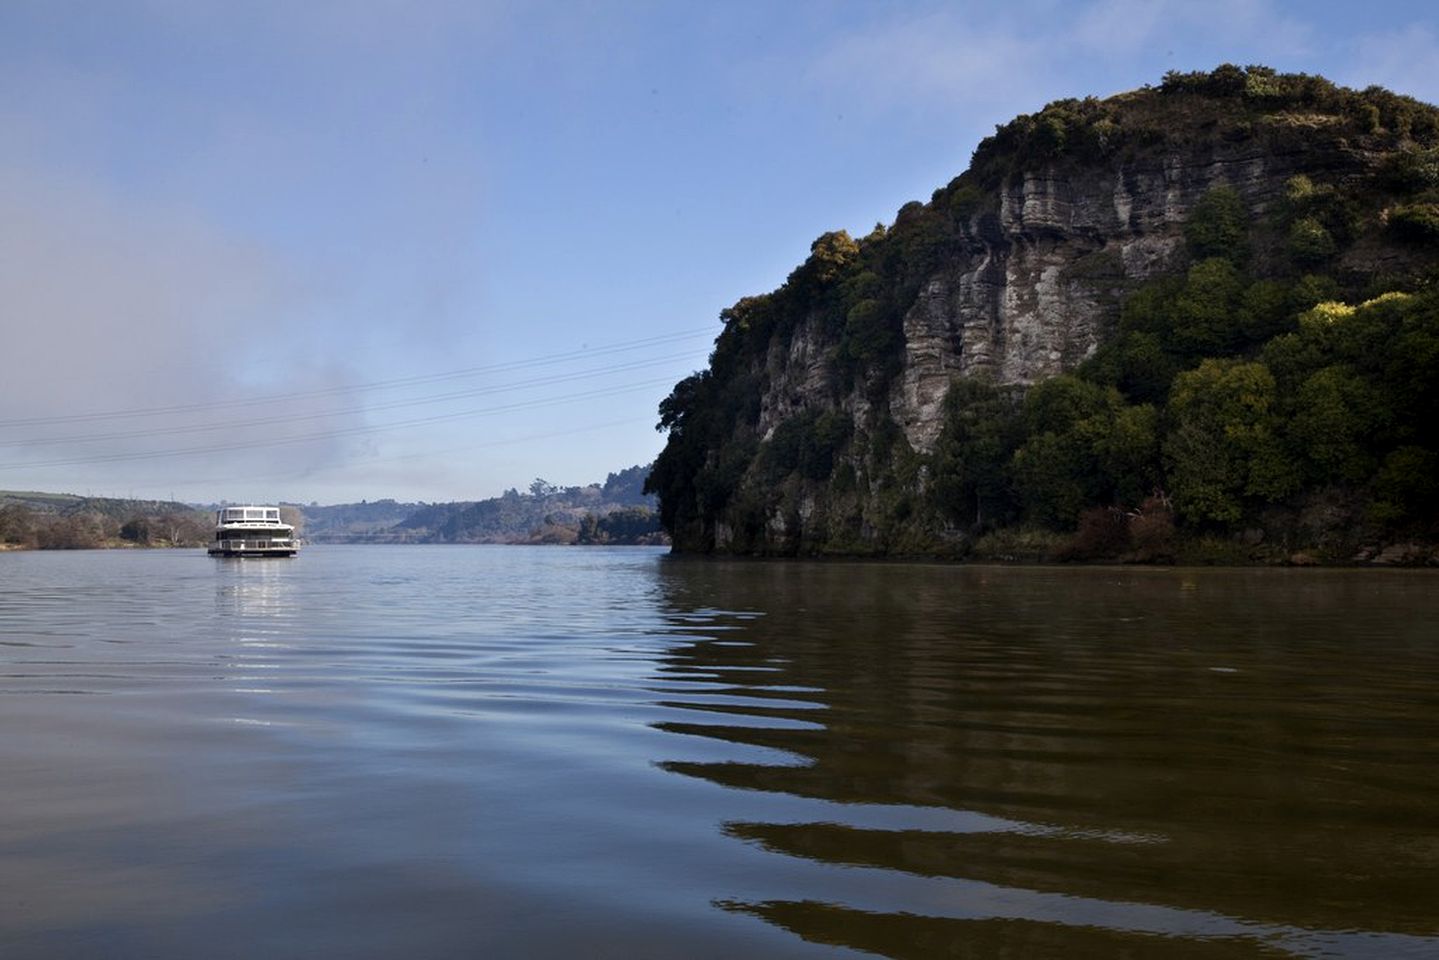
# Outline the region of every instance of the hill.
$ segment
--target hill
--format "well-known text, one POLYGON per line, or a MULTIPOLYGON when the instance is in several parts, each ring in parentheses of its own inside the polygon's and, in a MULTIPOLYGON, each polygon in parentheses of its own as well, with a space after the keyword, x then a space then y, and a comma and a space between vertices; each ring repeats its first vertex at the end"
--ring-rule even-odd
POLYGON ((426 508, 427 504, 398 502, 392 499, 332 505, 286 503, 300 514, 303 537, 310 542, 359 542, 376 537, 383 538, 385 532, 416 512, 426 508))
POLYGON ((608 475, 604 482, 582 486, 560 487, 537 478, 524 493, 512 488, 497 498, 429 504, 405 504, 389 500, 330 506, 301 506, 306 539, 316 542, 455 543, 485 543, 662 542, 653 496, 642 492, 649 466, 634 466, 608 475))
MULTIPOLYGON (((581 538, 581 528, 587 518, 602 519, 620 510, 637 509, 653 513, 657 501, 642 490, 649 466, 636 466, 608 475, 604 482, 582 486, 559 487, 537 478, 525 494, 511 488, 500 497, 480 501, 438 504, 417 511, 391 529, 392 536, 429 542, 459 543, 464 542, 575 542, 581 538)), ((656 515, 626 542, 653 541, 660 531, 656 515)))
POLYGON ((192 506, 178 502, 95 497, 28 491, 0 491, 0 547, 31 547, 69 549, 109 546, 200 546, 208 541, 212 527, 209 516, 192 506))

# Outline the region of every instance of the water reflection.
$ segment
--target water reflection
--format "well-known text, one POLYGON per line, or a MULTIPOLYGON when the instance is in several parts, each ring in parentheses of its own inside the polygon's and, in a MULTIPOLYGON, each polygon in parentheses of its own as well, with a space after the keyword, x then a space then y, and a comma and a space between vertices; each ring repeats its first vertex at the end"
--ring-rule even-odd
MULTIPOLYGON (((218 659, 233 665, 231 693, 252 696, 271 696, 278 691, 272 684, 273 672, 282 669, 281 655, 294 647, 296 622, 306 598, 302 597, 294 562, 284 559, 217 558, 211 561, 215 577, 215 637, 234 649, 218 654, 218 659)), ((255 726, 273 726, 276 720, 247 715, 221 717, 226 723, 255 726)))
POLYGON ((673 610, 766 608, 763 617, 715 617, 724 630, 672 649, 659 668, 668 700, 687 717, 656 724, 667 732, 764 750, 763 759, 670 760, 665 769, 735 789, 787 795, 811 802, 810 816, 771 821, 729 820, 723 828, 737 842, 816 864, 871 871, 876 891, 908 878, 916 891, 887 908, 811 890, 789 899, 728 899, 725 908, 763 918, 808 940, 895 956, 1026 956, 1053 951, 1068 956, 1428 956, 1439 950, 1433 880, 1439 873, 1439 812, 1432 804, 1430 756, 1439 739, 1439 663, 1430 581, 1343 573, 1296 577, 1270 571, 1172 572, 670 562, 661 574, 673 610))
POLYGON ((280 620, 292 617, 296 611, 300 598, 297 586, 296 565, 294 561, 230 559, 213 559, 215 569, 215 609, 218 616, 262 620, 267 619, 280 620))

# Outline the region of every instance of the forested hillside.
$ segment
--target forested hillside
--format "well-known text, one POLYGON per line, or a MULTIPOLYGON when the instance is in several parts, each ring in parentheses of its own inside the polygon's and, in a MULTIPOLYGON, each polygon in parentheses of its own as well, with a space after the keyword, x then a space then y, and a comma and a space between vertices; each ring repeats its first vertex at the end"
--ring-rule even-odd
POLYGON ((35 492, 0 491, 0 548, 78 549, 111 546, 198 546, 208 541, 214 525, 208 514, 190 505, 175 502, 95 497, 35 492))
POLYGON ((482 500, 424 504, 402 504, 389 500, 325 507, 305 507, 307 537, 317 542, 560 543, 660 542, 663 538, 655 509, 655 499, 642 491, 650 467, 637 465, 608 475, 603 483, 563 487, 536 478, 524 493, 514 487, 498 497, 482 500))
POLYGON ((680 383, 660 407, 660 427, 670 434, 650 481, 678 550, 774 554, 902 554, 1315 562, 1375 557, 1427 563, 1439 530, 1439 110, 1377 87, 1354 92, 1317 77, 1226 65, 1210 73, 1168 74, 1160 85, 1106 99, 1060 101, 1002 126, 978 147, 967 172, 863 238, 825 233, 781 288, 729 307, 708 368, 680 383))

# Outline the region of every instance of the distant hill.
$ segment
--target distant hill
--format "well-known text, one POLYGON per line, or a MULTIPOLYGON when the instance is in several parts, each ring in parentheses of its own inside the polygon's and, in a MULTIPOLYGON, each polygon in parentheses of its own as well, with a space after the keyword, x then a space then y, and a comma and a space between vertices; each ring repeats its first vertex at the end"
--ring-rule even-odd
POLYGON ((95 497, 32 491, 0 491, 0 546, 11 548, 73 549, 112 546, 196 546, 204 544, 209 538, 211 526, 208 516, 191 505, 172 501, 95 497))
POLYGON ((580 486, 560 487, 537 478, 524 493, 512 488, 500 496, 483 500, 413 505, 389 500, 327 506, 298 506, 304 518, 304 538, 313 542, 344 543, 479 543, 664 542, 659 530, 655 498, 642 492, 650 467, 637 465, 608 475, 604 482, 580 486), (605 524, 600 521, 619 511, 625 511, 624 523, 605 524))
MULTIPOLYGON (((651 467, 637 465, 608 475, 604 482, 563 488, 537 478, 524 494, 514 488, 492 499, 430 504, 389 499, 332 505, 281 503, 283 517, 296 525, 303 539, 315 543, 667 543, 660 529, 655 498, 642 492, 651 467)), ((0 547, 78 548, 145 545, 204 545, 213 530, 211 512, 216 506, 162 501, 88 497, 31 491, 0 491, 0 547)))
POLYGON ((384 536, 385 532, 418 511, 429 508, 423 503, 402 503, 390 498, 373 501, 323 506, 317 504, 307 505, 286 503, 302 515, 302 537, 312 542, 357 542, 384 536))

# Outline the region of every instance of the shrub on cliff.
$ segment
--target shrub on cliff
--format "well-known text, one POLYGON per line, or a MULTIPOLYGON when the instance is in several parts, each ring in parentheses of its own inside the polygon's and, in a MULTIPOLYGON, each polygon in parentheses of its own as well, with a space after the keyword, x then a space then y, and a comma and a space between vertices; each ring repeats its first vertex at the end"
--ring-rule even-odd
POLYGON ((1222 258, 1241 265, 1248 257, 1248 212, 1241 197, 1232 188, 1220 187, 1210 191, 1195 204, 1185 224, 1184 235, 1191 256, 1198 260, 1210 258, 1222 258))
POLYGON ((1397 207, 1390 211, 1388 219, 1389 226, 1395 235, 1409 242, 1419 244, 1439 244, 1439 203, 1417 203, 1397 207))

